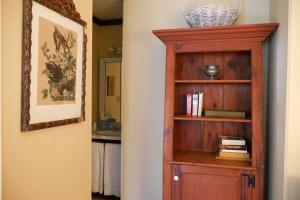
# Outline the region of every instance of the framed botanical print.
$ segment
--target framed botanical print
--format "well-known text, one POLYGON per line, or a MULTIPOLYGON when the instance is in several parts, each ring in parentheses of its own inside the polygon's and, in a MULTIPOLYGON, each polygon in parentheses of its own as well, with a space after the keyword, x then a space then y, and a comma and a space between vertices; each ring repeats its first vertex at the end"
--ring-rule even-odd
POLYGON ((86 24, 81 18, 75 7, 74 3, 70 0, 24 0, 23 25, 23 43, 22 66, 22 92, 21 131, 29 131, 80 122, 85 119, 85 87, 86 65, 86 48, 87 38, 84 31, 86 24))

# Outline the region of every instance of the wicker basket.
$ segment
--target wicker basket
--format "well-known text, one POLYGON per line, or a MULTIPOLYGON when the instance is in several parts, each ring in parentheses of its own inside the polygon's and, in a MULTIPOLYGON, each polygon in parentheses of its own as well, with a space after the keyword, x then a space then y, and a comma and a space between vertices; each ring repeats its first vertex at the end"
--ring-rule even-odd
POLYGON ((187 0, 185 0, 185 2, 182 9, 183 14, 188 24, 192 27, 200 27, 217 26, 221 26, 232 25, 236 20, 239 14, 239 4, 240 4, 239 0, 237 0, 236 4, 237 4, 236 8, 233 7, 228 5, 221 5, 211 4, 199 6, 196 6, 188 9, 186 8, 187 0))

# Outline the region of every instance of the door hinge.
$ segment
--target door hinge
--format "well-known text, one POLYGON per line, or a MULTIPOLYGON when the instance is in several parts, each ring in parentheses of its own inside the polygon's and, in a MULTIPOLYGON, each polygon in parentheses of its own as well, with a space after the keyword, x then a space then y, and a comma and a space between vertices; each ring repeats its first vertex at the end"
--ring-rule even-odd
POLYGON ((248 183, 248 188, 255 188, 255 181, 256 183, 255 179, 255 175, 248 174, 246 173, 242 173, 241 176, 247 177, 248 183))

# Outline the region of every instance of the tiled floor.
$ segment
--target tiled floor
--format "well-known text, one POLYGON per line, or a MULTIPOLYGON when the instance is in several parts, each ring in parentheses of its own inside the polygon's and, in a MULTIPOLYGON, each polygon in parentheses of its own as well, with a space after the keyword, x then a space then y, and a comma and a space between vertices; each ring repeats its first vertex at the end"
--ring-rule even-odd
POLYGON ((120 198, 112 196, 103 196, 99 194, 92 194, 92 200, 120 200, 120 198))

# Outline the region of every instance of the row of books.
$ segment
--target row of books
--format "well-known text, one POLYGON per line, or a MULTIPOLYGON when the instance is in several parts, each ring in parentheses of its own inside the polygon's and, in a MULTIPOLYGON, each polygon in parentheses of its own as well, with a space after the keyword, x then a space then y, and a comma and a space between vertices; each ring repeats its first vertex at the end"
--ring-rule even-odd
POLYGON ((238 160, 243 160, 247 161, 250 160, 250 155, 247 149, 246 139, 245 141, 245 139, 241 137, 227 136, 219 136, 219 151, 217 157, 217 159, 221 159, 238 160))
POLYGON ((202 116, 203 102, 203 92, 198 92, 200 93, 190 93, 186 95, 186 103, 187 101, 186 110, 186 114, 189 116, 202 116))
POLYGON ((188 93, 186 96, 186 115, 195 117, 197 116, 199 117, 203 115, 207 117, 224 118, 244 118, 246 117, 246 113, 242 111, 237 111, 217 110, 205 110, 203 113, 203 101, 204 93, 202 92, 198 92, 200 93, 188 93))

